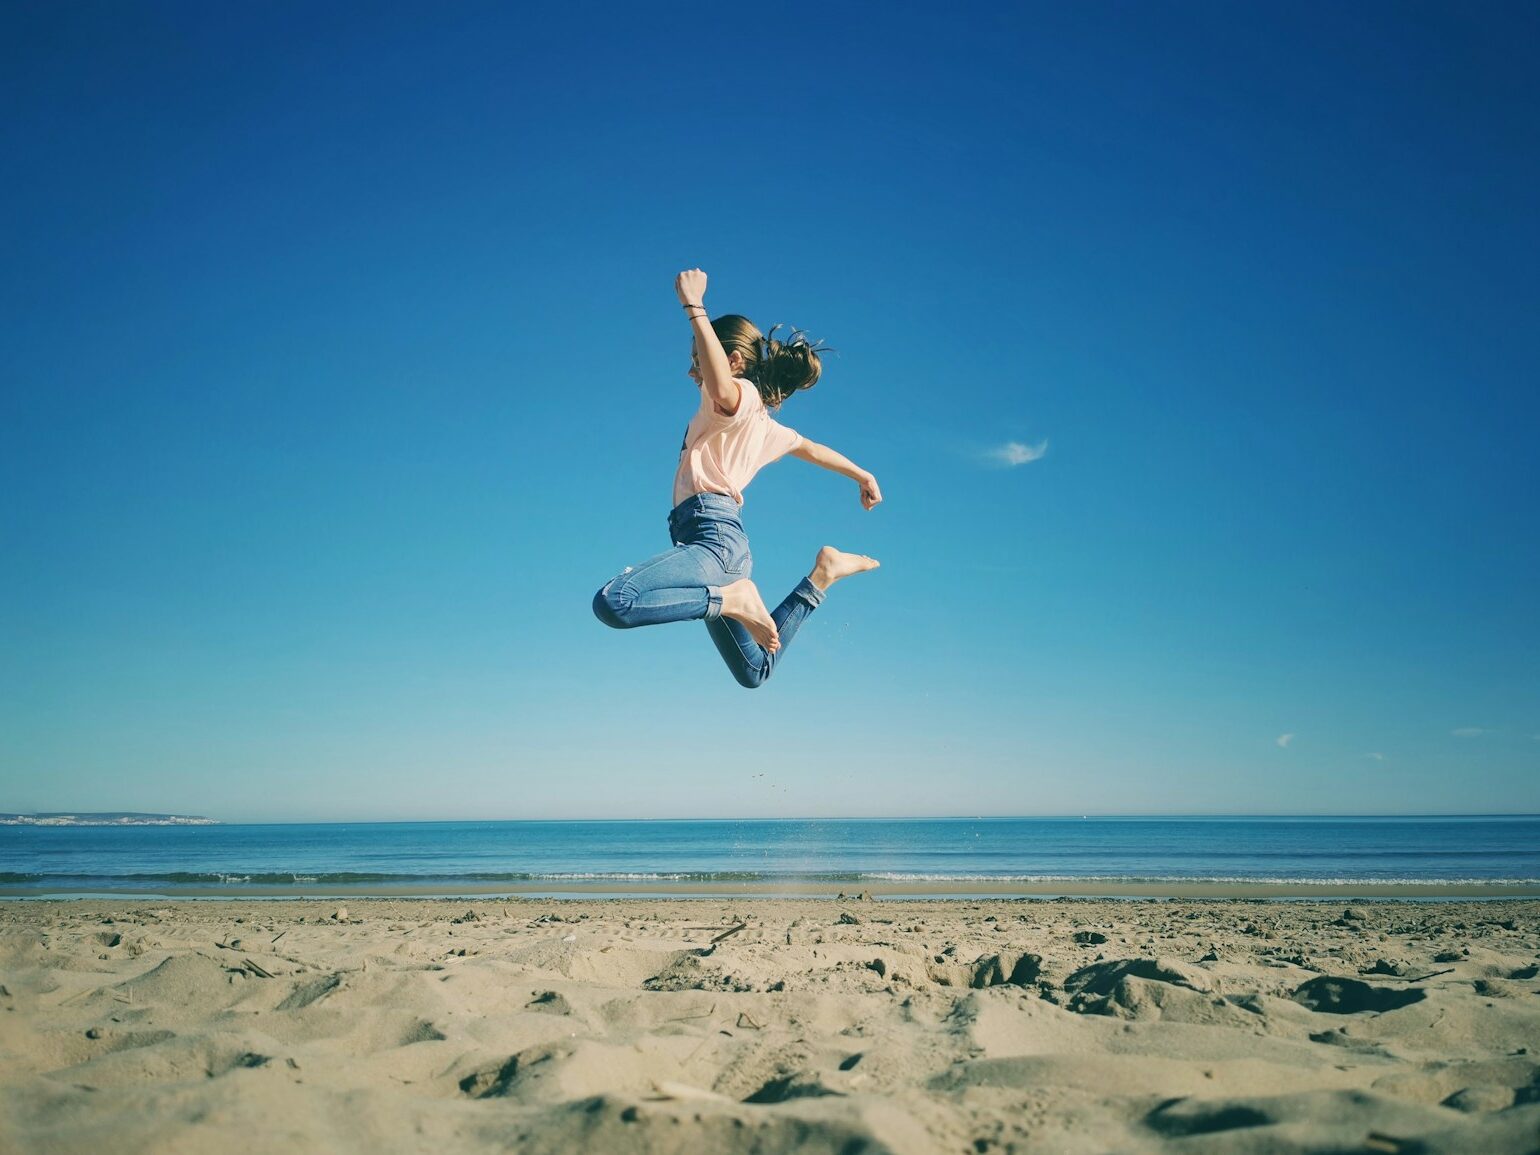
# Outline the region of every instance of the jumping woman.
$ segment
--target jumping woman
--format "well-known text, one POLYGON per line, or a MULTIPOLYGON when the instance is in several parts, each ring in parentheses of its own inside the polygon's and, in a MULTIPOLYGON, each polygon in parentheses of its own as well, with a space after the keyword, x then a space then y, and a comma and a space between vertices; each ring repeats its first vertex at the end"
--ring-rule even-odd
POLYGON ((759 470, 787 453, 855 480, 863 507, 870 510, 883 500, 875 477, 832 449, 806 439, 770 416, 792 393, 815 385, 822 369, 816 350, 797 334, 786 344, 764 336, 745 316, 724 315, 711 322, 702 303, 708 277, 698 268, 677 275, 674 288, 693 329, 693 353, 688 375, 700 389, 700 403, 687 428, 674 481, 673 506, 668 521, 673 548, 620 573, 597 592, 593 604, 597 618, 617 629, 701 619, 734 677, 743 687, 755 688, 769 677, 798 629, 836 581, 879 565, 869 557, 822 546, 810 571, 771 614, 750 577, 752 560, 740 513, 744 489, 759 470))

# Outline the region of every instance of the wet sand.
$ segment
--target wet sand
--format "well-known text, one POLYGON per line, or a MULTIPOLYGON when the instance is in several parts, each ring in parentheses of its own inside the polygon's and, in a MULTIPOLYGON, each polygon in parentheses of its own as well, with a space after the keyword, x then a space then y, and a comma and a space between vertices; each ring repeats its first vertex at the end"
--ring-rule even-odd
MULTIPOLYGON (((177 885, 115 886, 111 895, 82 894, 74 889, 0 885, 0 898, 108 898, 136 894, 148 898, 277 898, 324 901, 329 898, 550 898, 641 899, 754 897, 780 899, 843 897, 857 885, 849 881, 701 881, 667 880, 652 882, 580 878, 519 883, 499 882, 406 885, 327 883, 316 886, 250 883, 177 885)), ((1540 898, 1540 888, 1532 882, 1483 882, 1456 883, 1293 881, 1278 882, 1067 879, 1032 881, 958 878, 949 880, 907 879, 901 882, 862 883, 877 899, 950 898, 1031 898, 1312 899, 1327 900, 1540 898)))

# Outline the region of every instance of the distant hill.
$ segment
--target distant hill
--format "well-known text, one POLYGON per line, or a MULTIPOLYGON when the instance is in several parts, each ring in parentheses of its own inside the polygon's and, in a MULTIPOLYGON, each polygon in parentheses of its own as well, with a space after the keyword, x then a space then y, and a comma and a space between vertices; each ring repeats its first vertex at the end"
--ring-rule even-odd
POLYGON ((217 825, 219 821, 208 817, 134 812, 39 812, 28 814, 0 812, 0 825, 57 826, 153 826, 176 825, 217 825))

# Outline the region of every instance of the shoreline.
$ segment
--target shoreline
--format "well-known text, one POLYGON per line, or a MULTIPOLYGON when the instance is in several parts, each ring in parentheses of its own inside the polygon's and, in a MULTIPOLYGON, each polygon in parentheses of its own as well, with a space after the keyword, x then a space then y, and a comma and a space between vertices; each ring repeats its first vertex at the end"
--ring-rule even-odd
POLYGON ((455 886, 350 884, 290 885, 182 885, 109 888, 0 886, 0 900, 37 899, 199 899, 203 900, 368 898, 475 899, 522 898, 608 901, 642 899, 852 899, 863 892, 875 899, 962 901, 988 899, 1306 900, 1403 899, 1419 901, 1540 898, 1540 883, 1284 882, 1123 882, 1112 880, 1059 880, 1037 883, 978 880, 919 880, 889 883, 750 881, 660 881, 654 884, 603 880, 562 879, 558 885, 493 883, 455 886))

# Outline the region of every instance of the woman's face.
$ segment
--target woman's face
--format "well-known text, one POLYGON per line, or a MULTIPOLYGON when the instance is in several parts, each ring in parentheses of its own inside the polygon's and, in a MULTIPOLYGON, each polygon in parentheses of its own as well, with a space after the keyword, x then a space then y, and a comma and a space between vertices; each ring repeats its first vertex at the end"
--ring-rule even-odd
MULTIPOLYGON (((692 343, 690 367, 687 374, 697 385, 703 385, 703 380, 700 369, 698 355, 692 343)), ((728 357, 729 368, 731 373, 736 376, 741 375, 744 362, 742 354, 735 350, 728 357)))

